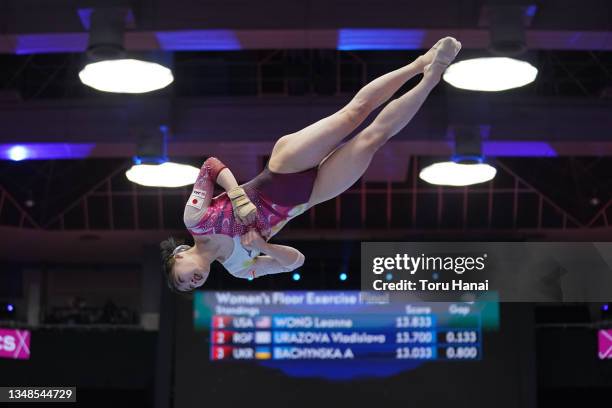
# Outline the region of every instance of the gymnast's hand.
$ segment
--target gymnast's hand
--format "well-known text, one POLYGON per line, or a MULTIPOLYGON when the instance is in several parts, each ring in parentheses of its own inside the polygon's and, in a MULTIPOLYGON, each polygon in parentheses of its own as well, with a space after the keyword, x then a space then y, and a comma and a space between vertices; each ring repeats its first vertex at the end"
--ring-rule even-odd
POLYGON ((256 249, 262 252, 266 244, 266 242, 258 232, 254 229, 250 229, 249 231, 241 236, 241 244, 245 249, 250 250, 256 249))
POLYGON ((257 213, 256 207, 250 200, 243 188, 238 186, 228 191, 227 194, 231 201, 234 212, 234 215, 236 219, 240 224, 249 225, 256 221, 257 213))

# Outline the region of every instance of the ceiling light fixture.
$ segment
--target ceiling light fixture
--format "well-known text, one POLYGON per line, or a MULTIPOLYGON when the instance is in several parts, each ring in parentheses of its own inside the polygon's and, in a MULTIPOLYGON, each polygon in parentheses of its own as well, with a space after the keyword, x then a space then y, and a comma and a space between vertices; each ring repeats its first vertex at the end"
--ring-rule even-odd
POLYGON ((133 165, 126 173, 126 177, 131 181, 137 184, 150 187, 166 187, 168 188, 186 186, 194 183, 200 170, 190 165, 175 163, 168 161, 157 163, 150 163, 139 160, 135 160, 133 165))
POLYGON ((493 56, 482 57, 463 60, 450 65, 443 75, 443 79, 454 87, 467 90, 491 92, 503 91, 524 86, 534 81, 538 73, 538 69, 523 59, 513 58, 524 54, 527 50, 525 35, 525 24, 535 13, 536 8, 522 5, 489 5, 486 9, 486 18, 489 25, 490 39, 489 51, 493 56))
POLYGON ((126 171, 126 176, 131 182, 148 187, 163 187, 168 188, 179 187, 194 184, 199 173, 199 169, 193 166, 169 161, 167 157, 167 126, 160 127, 161 135, 157 134, 150 136, 141 137, 138 149, 138 155, 134 157, 132 167, 126 171))
POLYGON ((482 183, 492 180, 496 174, 496 169, 485 161, 481 151, 481 137, 477 129, 471 127, 469 128, 460 128, 456 129, 455 138, 455 155, 452 156, 450 161, 437 162, 423 168, 419 174, 419 178, 431 184, 446 186, 467 186, 482 183))
POLYGON ((464 162, 459 159, 453 158, 453 160, 444 162, 435 163, 422 169, 419 175, 421 179, 431 184, 447 186, 466 186, 486 182, 494 178, 496 174, 496 169, 492 166, 484 162, 464 162))
POLYGON ((457 88, 469 90, 493 92, 506 90, 520 87, 528 84, 534 81, 537 75, 538 70, 528 62, 506 57, 488 57, 484 58, 477 58, 460 61, 448 67, 443 76, 444 80, 453 86, 457 88))
POLYGON ((156 62, 149 61, 128 57, 124 45, 124 30, 127 10, 120 8, 100 8, 92 11, 90 18, 90 25, 89 44, 87 50, 88 63, 79 73, 79 77, 82 83, 99 91, 117 93, 145 93, 164 88, 174 81, 172 72, 169 68, 156 62))

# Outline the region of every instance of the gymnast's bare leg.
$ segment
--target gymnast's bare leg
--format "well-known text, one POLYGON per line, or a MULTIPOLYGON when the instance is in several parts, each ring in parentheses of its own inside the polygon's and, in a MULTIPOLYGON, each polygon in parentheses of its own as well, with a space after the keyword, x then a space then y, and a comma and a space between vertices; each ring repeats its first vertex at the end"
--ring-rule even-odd
POLYGON ((318 166, 318 173, 309 202, 310 207, 335 197, 345 191, 361 177, 369 165, 376 151, 410 122, 434 87, 439 83, 442 74, 450 62, 455 58, 461 47, 461 43, 450 37, 445 37, 426 53, 408 65, 384 75, 367 84, 343 109, 295 133, 284 136, 275 144, 268 166, 271 171, 282 173, 294 173, 318 166), (364 121, 369 114, 392 96, 407 80, 423 72, 423 77, 417 85, 402 96, 388 103, 371 124, 342 146, 337 145, 364 121))
POLYGON ((430 63, 433 57, 433 49, 406 66, 386 74, 372 81, 362 88, 347 105, 337 112, 297 132, 281 137, 274 146, 268 165, 271 171, 279 173, 294 173, 318 166, 324 158, 332 152, 344 138, 352 132, 366 119, 368 115, 395 94, 401 86, 414 76, 423 73, 425 66, 430 63))

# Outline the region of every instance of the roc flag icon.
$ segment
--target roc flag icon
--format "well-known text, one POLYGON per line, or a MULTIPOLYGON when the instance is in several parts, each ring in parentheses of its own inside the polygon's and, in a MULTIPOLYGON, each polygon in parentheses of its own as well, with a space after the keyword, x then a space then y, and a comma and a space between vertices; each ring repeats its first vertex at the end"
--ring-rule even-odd
POLYGON ((255 334, 255 343, 258 344, 270 344, 272 340, 270 331, 256 331, 255 334))
POLYGON ((255 320, 255 327, 258 328, 270 328, 271 326, 271 318, 268 316, 257 316, 255 320))
POLYGON ((255 354, 255 358, 259 360, 266 360, 271 358, 271 352, 269 348, 265 347, 257 347, 256 350, 255 354))
POLYGON ((604 359, 612 359, 612 330, 599 330, 598 337, 598 343, 599 358, 603 360, 604 359))

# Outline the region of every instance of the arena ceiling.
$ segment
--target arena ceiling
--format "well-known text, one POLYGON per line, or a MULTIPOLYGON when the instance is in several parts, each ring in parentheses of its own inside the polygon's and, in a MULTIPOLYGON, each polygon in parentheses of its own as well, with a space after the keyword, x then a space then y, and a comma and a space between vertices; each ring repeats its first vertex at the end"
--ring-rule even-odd
MULTIPOLYGON (((245 180, 257 173, 275 138, 304 126, 340 108, 364 83, 411 60, 444 35, 454 35, 462 41, 466 56, 479 54, 489 44, 486 11, 491 2, 479 1, 264 1, 101 1, 3 0, 0 9, 0 146, 18 143, 76 143, 88 146, 88 157, 70 160, 0 161, 0 185, 35 222, 45 226, 103 180, 128 166, 142 133, 163 124, 171 128, 169 153, 196 166, 207 156, 215 154, 231 164, 239 179, 245 180), (129 8, 125 47, 132 52, 163 51, 171 57, 176 80, 170 87, 144 96, 104 95, 82 85, 78 79, 87 43, 87 12, 103 4, 129 8)), ((411 158, 450 154, 448 128, 467 119, 487 128, 486 142, 492 151, 505 151, 496 159, 578 220, 586 223, 598 214, 612 197, 612 3, 608 1, 549 1, 520 2, 528 12, 526 37, 529 50, 525 56, 540 69, 538 80, 529 86, 493 96, 457 90, 444 83, 439 86, 408 128, 396 137, 396 145, 380 155, 368 176, 369 183, 409 180, 411 158), (393 163, 391 171, 380 163, 393 163)))

